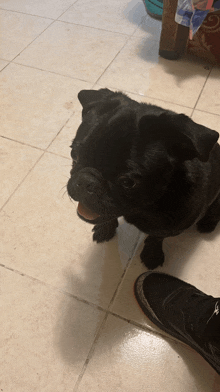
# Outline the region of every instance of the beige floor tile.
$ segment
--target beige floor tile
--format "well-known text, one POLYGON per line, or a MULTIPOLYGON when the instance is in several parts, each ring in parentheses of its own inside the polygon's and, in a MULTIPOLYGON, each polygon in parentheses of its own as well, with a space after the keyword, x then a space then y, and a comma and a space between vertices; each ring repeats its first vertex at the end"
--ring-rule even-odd
POLYGON ((76 2, 70 9, 59 18, 60 20, 68 22, 102 29, 130 35, 133 34, 138 25, 139 25, 146 14, 144 4, 138 0, 134 0, 128 3, 128 0, 113 0, 107 3, 100 0, 90 1, 92 0, 81 0, 80 2, 76 2))
MULTIPOLYGON (((156 271, 170 274, 179 278, 195 286, 199 289, 206 293, 220 298, 219 280, 220 278, 219 265, 220 237, 220 224, 212 234, 201 234, 197 232, 195 227, 190 228, 184 233, 176 237, 164 239, 163 247, 166 259, 163 266, 156 269, 156 271)), ((147 269, 141 264, 139 255, 144 246, 141 242, 138 251, 125 275, 125 276, 111 309, 112 311, 121 316, 139 323, 159 331, 144 315, 137 305, 133 292, 134 283, 137 277, 147 269)))
POLYGON ((212 70, 205 86, 202 93, 197 105, 196 108, 197 109, 215 114, 220 114, 220 69, 216 67, 212 70))
POLYGON ((1 30, 0 50, 0 54, 1 58, 5 59, 10 61, 16 56, 29 44, 44 30, 53 22, 49 19, 46 19, 24 14, 0 10, 1 30))
POLYGON ((55 19, 59 17, 63 13, 74 3, 74 0, 37 0, 39 1, 31 0, 0 0, 0 8, 8 10, 21 12, 34 15, 51 18, 55 19))
POLYGON ((130 392, 138 392, 143 391, 156 392, 160 391, 169 392, 183 392, 187 391, 194 392, 210 392, 219 391, 220 385, 220 378, 214 371, 197 353, 178 343, 152 334, 139 329, 127 323, 112 316, 109 316, 92 358, 89 363, 78 389, 78 392, 86 392, 89 390, 95 392, 119 392, 123 391, 130 392))
POLYGON ((220 112, 219 115, 211 114, 206 112, 198 111, 200 110, 195 110, 192 117, 193 120, 198 123, 208 127, 220 133, 220 112))
POLYGON ((97 244, 92 242, 92 226, 79 219, 76 213, 76 203, 72 204, 65 193, 66 182, 69 176, 70 160, 51 154, 46 154, 39 162, 4 208, 1 214, 2 259, 5 265, 16 269, 68 292, 105 307, 108 305, 120 281, 123 271, 132 255, 139 235, 136 229, 122 222, 119 228, 117 236, 109 242, 104 244, 97 244))
POLYGON ((205 69, 203 63, 189 61, 185 59, 172 62, 159 57, 158 53, 159 47, 159 41, 155 41, 151 36, 144 38, 131 38, 99 80, 98 84, 102 86, 106 85, 134 93, 148 96, 154 98, 193 108, 197 100, 206 80, 209 71, 205 69))
POLYGON ((13 392, 28 392, 32 391, 57 392, 72 392, 76 381, 79 375, 104 316, 103 312, 52 289, 38 282, 5 269, 1 268, 1 344, 1 377, 0 386, 2 391, 13 392))
POLYGON ((175 112, 181 114, 179 113, 183 113, 189 116, 191 116, 192 112, 192 109, 184 106, 179 105, 174 103, 163 101, 159 99, 155 99, 150 97, 147 97, 136 94, 131 93, 127 93, 128 96, 133 99, 139 102, 141 102, 149 104, 156 105, 165 109, 174 111, 175 112))
POLYGON ((33 166, 42 153, 42 151, 26 146, 4 138, 0 138, 0 176, 1 180, 0 199, 0 209, 14 191, 29 171, 33 166))
POLYGON ((81 89, 91 87, 88 83, 72 79, 62 76, 11 63, 0 74, 0 82, 1 86, 0 90, 1 110, 1 135, 41 148, 47 148, 50 143, 75 110, 79 110, 81 106, 77 98, 77 94, 81 89))
POLYGON ((133 36, 136 37, 147 38, 145 37, 150 36, 155 39, 160 39, 160 35, 162 27, 162 21, 160 20, 155 19, 146 14, 146 16, 140 26, 138 27, 133 36))
POLYGON ((5 67, 7 67, 5 66, 9 63, 7 61, 3 60, 0 59, 0 71, 5 67))
POLYGON ((79 26, 61 22, 56 22, 51 26, 23 52, 16 60, 16 62, 54 72, 68 76, 85 80, 91 82, 95 82, 119 51, 127 40, 127 36, 83 26, 79 26))

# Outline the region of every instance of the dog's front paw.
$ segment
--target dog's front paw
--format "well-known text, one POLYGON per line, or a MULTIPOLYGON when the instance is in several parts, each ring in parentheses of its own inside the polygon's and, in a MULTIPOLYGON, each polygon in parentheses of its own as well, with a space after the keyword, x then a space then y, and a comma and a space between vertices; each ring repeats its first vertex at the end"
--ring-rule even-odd
POLYGON ((116 232, 116 228, 118 227, 118 223, 117 219, 104 223, 95 225, 92 231, 94 231, 93 237, 93 241, 95 241, 98 243, 99 243, 111 240, 114 236, 116 232))
POLYGON ((145 244, 140 256, 141 260, 145 265, 148 269, 152 270, 156 268, 164 263, 164 254, 162 248, 162 242, 163 240, 152 237, 149 236, 145 241, 145 244))

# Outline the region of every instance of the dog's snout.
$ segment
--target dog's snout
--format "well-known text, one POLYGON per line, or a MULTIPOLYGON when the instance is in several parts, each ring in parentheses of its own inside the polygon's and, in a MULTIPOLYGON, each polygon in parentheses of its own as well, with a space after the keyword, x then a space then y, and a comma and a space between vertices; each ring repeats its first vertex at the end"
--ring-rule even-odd
POLYGON ((92 183, 86 185, 86 189, 89 194, 94 194, 96 187, 95 188, 94 184, 90 184, 92 183))
POLYGON ((100 193, 100 186, 101 188, 100 180, 97 175, 98 174, 94 173, 88 172, 88 168, 86 171, 81 171, 77 172, 73 171, 71 173, 71 177, 68 183, 67 187, 69 195, 75 200, 79 200, 87 196, 92 195, 90 196, 100 193))
POLYGON ((76 180, 75 186, 77 189, 83 191, 81 192, 85 192, 85 191, 90 194, 93 194, 95 191, 95 184, 90 182, 87 182, 89 183, 82 181, 84 180, 78 180, 77 182, 76 180))

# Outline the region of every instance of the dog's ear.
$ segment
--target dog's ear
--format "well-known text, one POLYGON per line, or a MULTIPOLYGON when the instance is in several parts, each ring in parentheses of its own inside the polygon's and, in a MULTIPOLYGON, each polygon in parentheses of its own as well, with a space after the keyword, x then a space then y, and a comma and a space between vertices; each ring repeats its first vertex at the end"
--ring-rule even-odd
POLYGON ((209 155, 219 136, 217 132, 206 127, 196 123, 184 114, 177 114, 168 112, 164 112, 159 117, 151 116, 143 116, 139 123, 139 127, 141 134, 141 139, 145 140, 146 142, 159 141, 163 142, 166 147, 169 154, 181 161, 190 160, 196 157, 205 163, 209 159, 209 155))
POLYGON ((78 94, 78 98, 83 108, 93 103, 101 101, 105 98, 113 94, 114 94, 111 90, 104 88, 106 89, 94 90, 81 90, 78 94))
MULTIPOLYGON (((187 116, 183 114, 173 116, 176 117, 171 120, 178 128, 179 132, 186 136, 192 143, 194 148, 195 153, 195 157, 199 158, 200 160, 204 162, 208 161, 210 152, 219 138, 219 133, 211 129, 200 124, 196 123, 187 116)), ((171 116, 165 113, 160 117, 166 117, 169 123, 171 116)))

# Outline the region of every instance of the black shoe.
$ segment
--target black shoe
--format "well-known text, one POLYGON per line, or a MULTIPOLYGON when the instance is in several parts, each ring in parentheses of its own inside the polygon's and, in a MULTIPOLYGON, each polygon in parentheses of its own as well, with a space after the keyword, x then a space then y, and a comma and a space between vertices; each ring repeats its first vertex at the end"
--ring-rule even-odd
POLYGON ((177 339, 183 342, 195 350, 220 374, 220 298, 214 298, 205 294, 197 289, 193 286, 184 282, 179 279, 166 274, 149 271, 143 274, 136 280, 134 289, 136 298, 142 310, 149 319, 162 330, 177 339))

